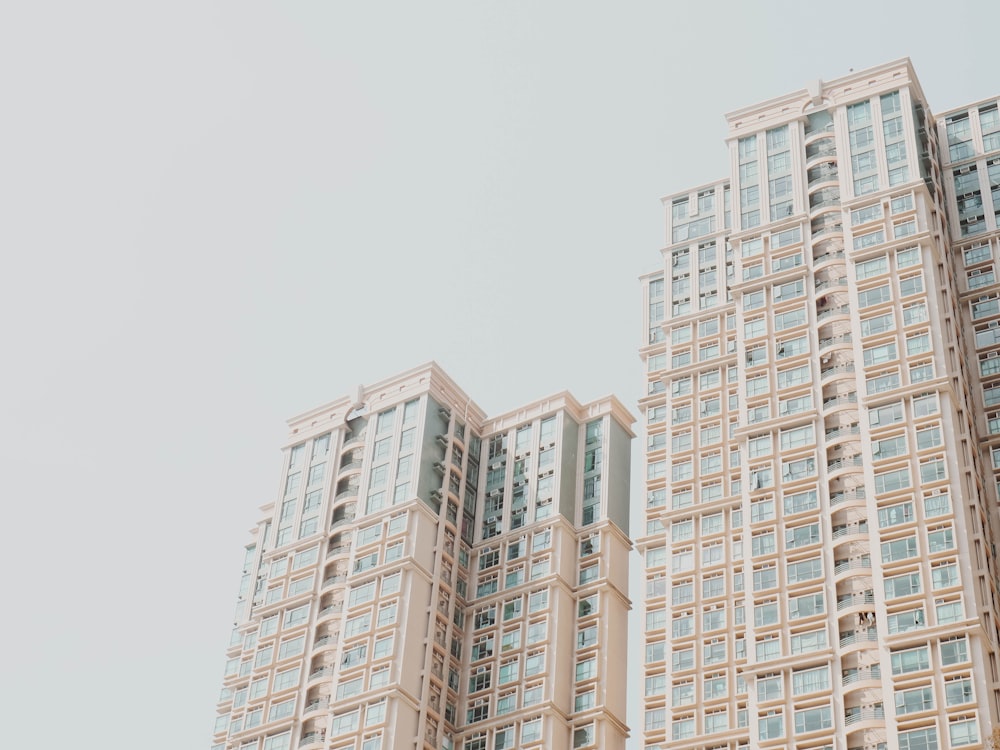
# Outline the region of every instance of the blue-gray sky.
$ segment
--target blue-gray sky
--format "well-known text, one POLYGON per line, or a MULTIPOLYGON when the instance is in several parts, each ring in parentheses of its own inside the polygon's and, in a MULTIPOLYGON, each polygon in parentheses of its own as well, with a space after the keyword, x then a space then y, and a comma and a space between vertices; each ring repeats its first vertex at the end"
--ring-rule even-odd
POLYGON ((1000 26, 1000 3, 844 2, 828 7, 796 2, 95 2, 10 2, 0 9, 0 309, 4 363, 0 375, 0 470, 7 602, 0 628, 7 649, 0 692, 0 745, 23 748, 74 736, 85 748, 165 750, 208 746, 247 531, 276 490, 285 418, 418 363, 435 358, 490 413, 566 388, 585 400, 613 391, 633 405, 640 389, 638 275, 656 267, 664 237, 659 197, 724 175, 724 112, 908 54, 936 112, 1000 93, 992 31, 1000 26))

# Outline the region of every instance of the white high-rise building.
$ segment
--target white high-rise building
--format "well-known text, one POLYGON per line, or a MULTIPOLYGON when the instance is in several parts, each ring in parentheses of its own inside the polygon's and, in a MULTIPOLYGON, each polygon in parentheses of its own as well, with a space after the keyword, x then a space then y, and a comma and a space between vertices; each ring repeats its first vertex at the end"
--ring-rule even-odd
POLYGON ((998 720, 997 472, 1000 468, 1000 289, 996 277, 1000 208, 1000 119, 995 98, 934 117, 908 60, 903 59, 729 113, 728 177, 665 198, 667 240, 661 269, 643 278, 646 314, 641 353, 648 372, 648 394, 640 404, 647 423, 645 528, 637 533, 645 567, 644 749, 796 747, 805 750, 930 750, 984 746, 998 720))
POLYGON ((564 392, 490 419, 433 363, 369 386, 291 420, 277 497, 265 512, 248 545, 215 729, 213 750, 442 750, 502 750, 506 748, 624 748, 628 595, 629 459, 632 417, 613 396, 582 405, 564 392))

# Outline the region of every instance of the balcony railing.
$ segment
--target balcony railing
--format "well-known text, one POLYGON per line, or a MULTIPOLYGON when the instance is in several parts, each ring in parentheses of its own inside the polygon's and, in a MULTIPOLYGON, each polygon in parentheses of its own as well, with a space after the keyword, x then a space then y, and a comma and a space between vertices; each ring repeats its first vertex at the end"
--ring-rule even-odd
POLYGON ((825 379, 835 373, 842 373, 851 374, 856 371, 855 365, 852 363, 847 363, 845 364, 840 364, 822 368, 820 372, 821 375, 821 379, 825 379))
POLYGON ((839 173, 837 167, 825 166, 821 166, 809 169, 808 182, 808 187, 811 187, 819 183, 829 181, 836 181, 839 177, 839 173))
POLYGON ((854 559, 837 562, 833 571, 837 574, 851 570, 871 570, 871 564, 870 560, 864 559, 854 559))
POLYGON ((308 703, 303 709, 303 713, 309 713, 315 711, 325 710, 329 705, 329 698, 324 698, 322 699, 314 700, 308 703))
POLYGON ((852 343, 852 337, 850 333, 821 339, 818 341, 820 349, 834 344, 845 343, 852 343))
POLYGON ((856 594, 851 594, 838 597, 837 604, 837 610, 840 611, 855 606, 874 603, 874 594, 870 593, 860 593, 856 594))
POLYGON ((828 157, 837 155, 834 140, 825 138, 809 144, 806 149, 806 157, 808 162, 820 157, 828 157))
MULTIPOLYGON (((832 440, 843 436, 860 434, 860 428, 856 425, 842 427, 829 429, 825 431, 825 436, 827 440, 832 440)), ((850 372, 854 370, 853 365, 841 365, 836 367, 849 368, 850 372)))
POLYGON ((859 708, 857 709, 849 709, 845 710, 845 725, 849 726, 867 720, 884 720, 885 717, 884 708, 859 708))
POLYGON ((320 677, 334 674, 335 670, 333 666, 325 666, 314 670, 309 674, 308 679, 312 680, 320 677))
POLYGON ((872 667, 844 670, 842 674, 842 685, 846 686, 860 681, 877 680, 881 680, 881 668, 877 665, 872 667))
POLYGON ((319 617, 324 617, 328 615, 337 613, 342 612, 344 603, 340 602, 326 607, 319 612, 319 617))
POLYGON ((825 309, 817 313, 817 323, 836 315, 844 315, 850 313, 850 305, 842 305, 842 306, 825 309))
MULTIPOLYGON (((859 457, 848 457, 827 462, 827 470, 831 472, 846 468, 857 467, 863 466, 863 460, 859 457)), ((823 405, 827 405, 825 401, 823 405)), ((856 396, 854 400, 856 402, 856 396)))
POLYGON ((869 529, 866 523, 861 523, 857 524, 852 524, 835 528, 832 534, 832 539, 835 540, 848 536, 867 535, 869 529))
POLYGON ((856 404, 858 400, 856 393, 852 393, 848 394, 843 394, 836 396, 828 397, 823 400, 823 409, 831 408, 842 405, 856 404))
POLYGON ((858 487, 852 490, 841 491, 833 493, 832 492, 830 501, 831 505, 837 505, 841 503, 856 500, 864 500, 866 497, 866 490, 862 487, 858 487))
POLYGON ((843 647, 858 643, 878 641, 878 633, 873 629, 847 634, 840 634, 839 646, 843 647))
POLYGON ((815 284, 815 290, 818 292, 826 289, 843 287, 847 287, 848 283, 846 278, 837 278, 835 279, 829 279, 820 281, 815 284))
POLYGON ((351 522, 355 519, 355 514, 348 514, 340 518, 334 520, 331 525, 331 530, 338 527, 351 522))

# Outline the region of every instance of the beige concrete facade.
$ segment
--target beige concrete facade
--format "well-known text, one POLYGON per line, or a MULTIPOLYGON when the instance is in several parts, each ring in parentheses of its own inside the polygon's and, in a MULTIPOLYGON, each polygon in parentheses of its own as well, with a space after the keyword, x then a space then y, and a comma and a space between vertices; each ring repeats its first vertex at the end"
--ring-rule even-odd
POLYGON ((647 424, 645 528, 636 534, 645 565, 644 749, 796 747, 811 750, 983 748, 998 720, 997 478, 1000 462, 1000 289, 995 282, 1000 204, 1000 126, 995 98, 934 118, 908 61, 903 59, 729 114, 729 178, 665 198, 667 242, 662 269, 643 278, 648 394, 639 405, 647 424))
POLYGON ((626 643, 622 637, 627 621, 629 462, 632 417, 613 396, 582 405, 565 392, 491 419, 433 363, 376 384, 291 420, 278 499, 267 507, 248 547, 212 750, 338 749, 342 750, 555 748, 623 748, 625 743, 626 643))

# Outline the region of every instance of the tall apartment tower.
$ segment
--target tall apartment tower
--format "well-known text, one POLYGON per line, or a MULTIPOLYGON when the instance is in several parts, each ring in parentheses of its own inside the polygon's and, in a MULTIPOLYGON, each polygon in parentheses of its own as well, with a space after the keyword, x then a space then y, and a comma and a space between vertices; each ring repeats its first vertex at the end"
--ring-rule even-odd
POLYGON ((491 419, 433 363, 373 385, 292 419, 277 498, 265 511, 247 549, 212 750, 458 750, 624 748, 625 684, 628 561, 629 463, 632 418, 613 396, 582 405, 565 392, 491 419))
POLYGON ((997 475, 1000 470, 1000 292, 995 271, 1000 211, 1000 124, 996 98, 934 118, 908 60, 903 59, 728 114, 730 177, 665 198, 667 243, 662 269, 643 278, 646 315, 641 354, 648 372, 648 392, 639 405, 647 423, 645 528, 637 542, 645 562, 644 749, 795 747, 804 750, 927 750, 983 746, 998 721, 997 475))

